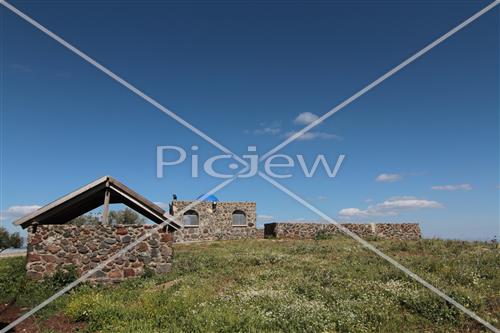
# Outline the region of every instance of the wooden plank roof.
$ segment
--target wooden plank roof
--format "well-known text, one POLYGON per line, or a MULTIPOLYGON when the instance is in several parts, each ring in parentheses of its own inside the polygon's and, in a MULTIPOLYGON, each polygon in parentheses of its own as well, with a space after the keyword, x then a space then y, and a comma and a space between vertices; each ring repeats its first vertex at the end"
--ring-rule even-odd
MULTIPOLYGON (((58 199, 15 221, 14 224, 26 228, 35 222, 39 224, 63 224, 102 205, 107 188, 110 193, 110 203, 119 203, 127 206, 151 220, 159 224, 167 220, 163 209, 117 180, 110 176, 104 176, 58 199)), ((179 225, 174 222, 170 222, 171 227, 178 229, 179 225)))

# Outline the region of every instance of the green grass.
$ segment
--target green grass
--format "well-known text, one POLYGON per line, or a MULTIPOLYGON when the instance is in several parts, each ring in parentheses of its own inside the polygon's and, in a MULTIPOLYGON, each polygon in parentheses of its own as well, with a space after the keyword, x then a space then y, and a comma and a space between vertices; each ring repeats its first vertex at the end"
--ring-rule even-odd
MULTIPOLYGON (((470 332, 486 331, 483 327, 350 239, 339 238, 311 241, 248 240, 192 244, 179 244, 175 246, 173 272, 164 276, 132 279, 117 286, 82 286, 52 306, 50 313, 60 310, 74 320, 87 322, 88 332, 391 332, 470 332)), ((376 246, 497 327, 500 320, 500 258, 497 246, 489 243, 432 240, 410 242, 388 241, 373 241, 376 246)), ((24 280, 21 258, 0 260, 0 283, 7 286, 0 289, 0 298, 6 300, 16 297, 25 306, 33 305, 51 292, 60 281, 46 282, 42 288, 34 288, 24 280), (9 282, 5 275, 13 274, 18 277, 9 282), (17 286, 25 284, 20 296, 17 286)))
MULTIPOLYGON (((53 277, 41 282, 37 282, 27 279, 25 268, 26 261, 25 257, 12 257, 8 258, 0 258, 0 303, 12 303, 24 308, 31 308, 39 304, 51 296, 67 284, 74 280, 76 273, 70 268, 70 272, 59 270, 55 273, 53 277)), ((51 315, 61 310, 68 300, 67 296, 58 299, 42 310, 37 315, 38 319, 42 320, 51 315)))

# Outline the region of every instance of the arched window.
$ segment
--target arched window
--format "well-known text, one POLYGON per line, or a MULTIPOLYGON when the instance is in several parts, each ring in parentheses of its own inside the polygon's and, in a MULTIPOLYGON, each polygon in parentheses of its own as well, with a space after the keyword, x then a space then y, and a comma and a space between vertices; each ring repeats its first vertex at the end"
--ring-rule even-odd
POLYGON ((197 226, 199 225, 199 217, 198 213, 194 210, 189 210, 183 214, 183 225, 188 227, 197 226))
POLYGON ((235 226, 246 226, 247 224, 246 219, 246 215, 243 211, 239 210, 235 210, 232 215, 232 225, 235 226))

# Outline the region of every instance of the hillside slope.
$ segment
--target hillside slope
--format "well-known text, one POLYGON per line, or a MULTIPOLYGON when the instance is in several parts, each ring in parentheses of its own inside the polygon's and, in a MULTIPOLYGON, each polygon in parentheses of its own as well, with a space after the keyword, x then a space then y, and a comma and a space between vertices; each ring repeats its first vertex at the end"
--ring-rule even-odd
MULTIPOLYGON (((41 327, 48 316, 58 313, 74 321, 85 322, 87 331, 112 332, 477 332, 486 330, 451 306, 351 240, 341 237, 332 239, 308 241, 247 240, 175 245, 173 272, 167 276, 145 277, 128 281, 118 286, 82 286, 75 292, 65 297, 38 316, 41 327)), ((433 240, 411 242, 389 241, 374 241, 375 245, 476 313, 498 327, 500 319, 500 257, 496 244, 433 240)), ((35 289, 28 283, 17 303, 32 306, 37 297, 27 297, 35 289)), ((2 295, 4 301, 14 296, 10 293, 2 295)))

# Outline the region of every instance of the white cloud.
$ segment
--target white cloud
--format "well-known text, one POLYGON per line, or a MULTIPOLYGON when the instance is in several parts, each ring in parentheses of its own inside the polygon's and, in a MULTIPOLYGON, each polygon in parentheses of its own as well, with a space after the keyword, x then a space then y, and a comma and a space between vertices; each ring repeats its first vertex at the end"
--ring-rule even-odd
POLYGON ((305 198, 309 201, 314 202, 320 202, 328 200, 328 197, 324 195, 316 195, 318 196, 313 196, 305 198))
POLYGON ((358 208, 344 208, 339 211, 339 215, 341 215, 347 217, 354 217, 367 216, 369 215, 367 211, 366 210, 362 210, 358 208))
MULTIPOLYGON (((332 133, 322 132, 313 132, 309 131, 311 132, 305 132, 295 140, 302 140, 302 141, 318 139, 323 139, 327 140, 329 139, 342 140, 342 137, 332 133)), ((290 137, 296 134, 298 132, 292 131, 294 132, 290 132, 286 133, 286 137, 290 137)))
POLYGON ((259 124, 259 128, 252 130, 253 131, 245 130, 244 132, 248 134, 250 132, 256 135, 276 135, 280 133, 281 133, 281 121, 274 121, 272 122, 262 122, 259 124))
POLYGON ((16 205, 8 208, 7 210, 0 212, 0 220, 16 219, 31 213, 36 210, 40 208, 42 206, 36 205, 16 205))
POLYGON ((458 184, 454 185, 446 185, 432 186, 431 188, 432 190, 449 191, 455 191, 460 190, 467 191, 472 190, 472 186, 469 184, 458 184))
MULTIPOLYGON (((244 132, 245 134, 264 135, 269 135, 274 136, 279 135, 288 138, 296 134, 299 131, 290 131, 286 132, 282 125, 281 121, 274 121, 270 122, 261 122, 258 128, 251 130, 246 129, 244 132)), ((301 140, 305 141, 307 140, 322 139, 327 140, 329 139, 342 140, 343 138, 335 134, 326 132, 318 131, 308 131, 297 138, 296 140, 301 140)), ((300 114, 295 118, 294 123, 302 125, 311 123, 319 117, 309 112, 305 112, 300 114)))
POLYGON ((301 113, 294 119, 294 123, 300 125, 308 125, 313 122, 317 120, 319 117, 316 115, 310 112, 303 112, 305 113, 301 113))
POLYGON ((400 174, 396 174, 392 173, 393 174, 387 173, 382 173, 377 176, 375 180, 378 182, 395 182, 399 181, 404 177, 400 174))
POLYGON ((409 196, 404 197, 396 197, 390 198, 381 203, 377 204, 377 208, 380 210, 390 210, 395 209, 399 210, 406 209, 432 208, 441 208, 442 206, 441 204, 435 201, 427 200, 423 199, 419 199, 409 196))
POLYGON ((361 218, 365 217, 382 216, 396 216, 405 211, 420 209, 430 209, 441 208, 444 206, 436 201, 420 199, 410 196, 404 196, 402 197, 392 197, 380 203, 369 205, 366 209, 354 208, 345 208, 339 211, 339 215, 346 217, 357 217, 361 218))
POLYGON ((153 203, 163 209, 165 209, 169 207, 169 204, 168 203, 160 202, 155 202, 153 203))
POLYGON ((278 127, 265 127, 261 128, 254 130, 254 134, 261 135, 269 134, 270 135, 276 135, 280 133, 281 131, 282 130, 278 127))
POLYGON ((274 219, 274 216, 262 214, 263 215, 257 215, 257 220, 260 222, 266 222, 270 221, 274 219))

